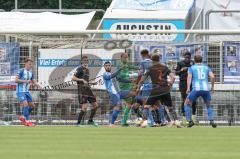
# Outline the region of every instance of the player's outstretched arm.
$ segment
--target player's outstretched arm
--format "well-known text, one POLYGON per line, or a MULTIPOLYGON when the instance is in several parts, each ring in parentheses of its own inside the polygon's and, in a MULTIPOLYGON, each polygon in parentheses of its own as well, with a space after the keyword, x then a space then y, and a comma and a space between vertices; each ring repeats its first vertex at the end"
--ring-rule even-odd
POLYGON ((132 83, 132 81, 130 80, 124 79, 118 75, 116 77, 117 81, 124 83, 132 83))
POLYGON ((38 89, 42 89, 42 86, 38 84, 38 82, 34 79, 33 78, 32 82, 35 87, 36 85, 38 89))
POLYGON ((88 82, 86 80, 79 78, 74 75, 73 74, 72 81, 81 82, 85 83, 83 84, 88 84, 88 82))
POLYGON ((114 78, 118 76, 118 75, 122 69, 121 67, 120 69, 119 69, 114 73, 111 74, 111 78, 114 78))

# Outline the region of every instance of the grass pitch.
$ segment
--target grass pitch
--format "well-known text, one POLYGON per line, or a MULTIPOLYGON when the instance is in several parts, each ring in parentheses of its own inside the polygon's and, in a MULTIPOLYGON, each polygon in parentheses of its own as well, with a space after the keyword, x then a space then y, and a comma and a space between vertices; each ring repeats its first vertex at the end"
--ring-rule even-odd
POLYGON ((41 126, 33 128, 21 127, 4 127, 0 127, 0 158, 3 159, 109 159, 151 159, 155 158, 172 159, 185 159, 189 158, 196 159, 240 159, 240 128, 220 128, 215 129, 208 127, 194 127, 190 129, 185 128, 181 129, 173 128, 148 128, 144 129, 140 128, 118 128, 114 129, 105 127, 96 128, 88 127, 84 128, 76 127, 41 127, 41 126))

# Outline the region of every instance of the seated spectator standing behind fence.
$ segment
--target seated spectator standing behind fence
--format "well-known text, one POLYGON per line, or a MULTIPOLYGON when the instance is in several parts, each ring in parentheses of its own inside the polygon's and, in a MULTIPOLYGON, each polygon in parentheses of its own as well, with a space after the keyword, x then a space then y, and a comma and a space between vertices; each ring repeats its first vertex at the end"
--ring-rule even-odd
POLYGON ((22 114, 19 118, 22 123, 26 126, 34 126, 34 124, 28 120, 30 120, 30 113, 31 113, 34 106, 34 105, 30 91, 29 93, 30 84, 34 84, 35 85, 39 88, 41 89, 41 87, 34 78, 34 76, 31 70, 33 65, 33 61, 30 59, 26 59, 25 61, 24 68, 20 69, 17 75, 16 76, 15 82, 17 83, 16 92, 17 97, 21 107, 22 107, 22 114))

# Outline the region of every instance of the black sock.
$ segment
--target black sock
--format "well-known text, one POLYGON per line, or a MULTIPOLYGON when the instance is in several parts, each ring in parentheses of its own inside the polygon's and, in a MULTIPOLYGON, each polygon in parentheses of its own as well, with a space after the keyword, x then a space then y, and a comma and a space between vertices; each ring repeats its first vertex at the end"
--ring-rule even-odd
POLYGON ((174 110, 170 112, 171 116, 172 116, 173 120, 178 120, 177 117, 177 115, 176 110, 175 112, 174 110))
POLYGON ((97 108, 95 108, 91 110, 91 115, 90 113, 89 121, 92 122, 93 121, 93 117, 94 117, 97 111, 97 108))
POLYGON ((138 118, 142 118, 142 113, 141 113, 139 108, 135 108, 137 109, 133 109, 134 113, 136 114, 138 118))
POLYGON ((166 113, 166 109, 164 113, 165 115, 165 117, 168 122, 172 121, 171 120, 167 112, 166 113))
POLYGON ((81 124, 81 122, 84 117, 86 113, 87 112, 85 112, 81 110, 80 114, 79 112, 78 120, 77 124, 81 124))
POLYGON ((192 114, 195 115, 196 115, 196 103, 195 101, 192 105, 192 114))
POLYGON ((154 109, 153 114, 153 115, 155 123, 160 124, 159 117, 159 115, 156 109, 155 111, 154 109))

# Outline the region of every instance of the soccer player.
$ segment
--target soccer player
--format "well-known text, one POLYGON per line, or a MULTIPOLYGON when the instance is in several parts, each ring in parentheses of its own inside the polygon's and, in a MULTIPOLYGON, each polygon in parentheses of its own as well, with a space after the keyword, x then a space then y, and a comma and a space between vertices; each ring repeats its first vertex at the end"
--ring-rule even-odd
MULTIPOLYGON (((152 65, 151 55, 150 57, 149 52, 148 50, 142 50, 141 53, 142 61, 141 59, 140 68, 140 74, 139 78, 141 79, 142 75, 143 77, 144 75, 152 65)), ((152 79, 149 78, 145 79, 145 80, 143 84, 142 91, 143 92, 141 92, 144 99, 143 98, 144 102, 145 103, 147 99, 151 92, 152 87, 151 80, 152 79)))
POLYGON ((104 63, 104 67, 106 72, 103 74, 103 78, 105 85, 107 92, 108 90, 110 101, 111 101, 111 105, 114 107, 110 124, 110 127, 116 127, 115 124, 115 122, 117 118, 120 111, 122 105, 121 103, 121 99, 125 99, 131 97, 132 97, 137 94, 133 91, 127 90, 128 91, 121 90, 123 91, 118 91, 114 85, 113 80, 120 72, 123 68, 118 69, 115 73, 111 73, 111 69, 112 67, 110 62, 108 61, 104 63))
POLYGON ((192 103, 196 101, 198 97, 202 97, 207 107, 208 120, 210 121, 210 125, 214 128, 218 127, 217 126, 214 122, 213 117, 214 119, 213 109, 210 102, 211 102, 211 92, 214 93, 214 87, 215 77, 211 69, 207 66, 203 64, 202 63, 202 56, 200 55, 196 55, 195 54, 194 59, 195 64, 188 69, 187 86, 187 90, 186 92, 188 95, 186 99, 184 107, 185 111, 185 115, 188 122, 188 127, 191 127, 195 124, 192 120, 192 106, 191 108, 192 103), (210 77, 211 85, 211 89, 208 82, 208 77, 210 77), (190 91, 191 89, 191 83, 192 85, 192 91, 190 91))
MULTIPOLYGON (((184 60, 181 61, 177 63, 176 74, 177 75, 180 77, 179 89, 181 94, 182 102, 181 106, 181 110, 183 117, 183 123, 185 123, 184 126, 186 123, 186 121, 184 109, 184 103, 186 99, 187 95, 186 92, 187 88, 187 84, 188 68, 192 66, 194 63, 191 59, 191 53, 188 51, 186 51, 184 55, 184 60)), ((195 117, 196 113, 196 102, 193 102, 192 107, 193 113, 192 111, 193 117, 193 121, 197 118, 195 117)))
MULTIPOLYGON (((140 80, 143 75, 144 77, 144 75, 152 65, 152 62, 151 57, 148 50, 145 49, 141 51, 141 57, 142 59, 140 63, 140 69, 139 78, 140 80)), ((146 102, 149 95, 150 95, 152 88, 151 78, 147 78, 144 82, 139 95, 142 99, 140 103, 138 104, 143 104, 144 106, 146 102)), ((146 107, 144 107, 142 112, 145 119, 148 115, 150 122, 150 126, 153 127, 155 126, 153 115, 151 110, 150 110, 146 107)), ((134 111, 138 110, 135 107, 134 111)), ((138 99, 137 101, 139 101, 138 99)))
MULTIPOLYGON (((167 66, 160 63, 160 59, 159 55, 155 54, 153 55, 152 55, 151 59, 153 62, 152 66, 149 69, 141 79, 139 82, 139 87, 142 85, 146 78, 147 80, 148 76, 150 76, 152 83, 152 90, 150 95, 147 100, 145 107, 149 108, 151 111, 151 106, 155 105, 158 101, 162 102, 160 103, 167 106, 168 108, 173 121, 172 123, 176 125, 176 126, 180 128, 181 126, 179 121, 178 121, 174 106, 173 107, 170 91, 173 84, 175 80, 174 74, 172 73, 171 72, 167 66), (168 80, 168 75, 170 79, 170 81, 168 81, 168 80)), ((147 119, 145 116, 144 120, 145 120, 142 125, 146 125, 147 121, 147 119)))
POLYGON ((78 88, 78 95, 79 103, 82 107, 81 111, 79 114, 78 118, 77 125, 80 126, 83 119, 87 112, 87 103, 88 101, 91 105, 91 111, 89 119, 87 123, 89 125, 98 126, 97 123, 95 123, 93 119, 95 115, 98 108, 98 105, 96 101, 96 98, 93 93, 90 87, 91 83, 92 85, 96 83, 93 83, 89 82, 89 72, 88 65, 89 61, 87 56, 83 56, 81 60, 81 66, 78 67, 72 79, 72 80, 77 82, 78 88))
POLYGON ((19 118, 22 123, 26 126, 35 126, 30 120, 30 113, 32 112, 34 105, 32 97, 29 91, 30 85, 32 84, 36 86, 40 89, 41 89, 41 86, 36 81, 32 72, 33 60, 29 59, 26 59, 24 63, 24 68, 20 69, 17 75, 16 76, 15 82, 17 83, 16 92, 17 97, 21 107, 22 107, 22 114, 19 118))
MULTIPOLYGON (((144 76, 144 75, 149 69, 152 65, 152 62, 151 57, 148 50, 142 50, 141 53, 142 60, 140 66, 141 66, 140 73, 140 77, 144 76)), ((152 89, 152 82, 150 77, 149 77, 144 81, 141 92, 141 97, 142 95, 144 106, 148 98, 151 93, 152 89)), ((148 116, 150 121, 150 125, 151 127, 155 127, 156 125, 154 122, 154 118, 152 112, 148 107, 145 107, 143 110, 143 114, 145 117, 145 119, 147 115, 148 116)), ((158 108, 157 112, 158 112, 159 121, 161 121, 161 125, 165 125, 165 119, 164 115, 165 111, 163 107, 160 105, 159 104, 162 102, 156 102, 158 103, 158 108)))
MULTIPOLYGON (((118 69, 122 68, 118 75, 116 76, 117 82, 118 80, 120 90, 123 91, 128 91, 133 89, 134 85, 134 80, 130 79, 130 69, 138 69, 138 67, 133 65, 130 65, 128 61, 128 57, 129 58, 127 53, 122 53, 121 56, 121 62, 119 66, 117 67, 118 69)), ((123 112, 123 115, 122 126, 130 126, 127 123, 128 118, 129 114, 130 111, 133 103, 133 101, 132 97, 131 97, 124 99, 126 106, 123 112)))

